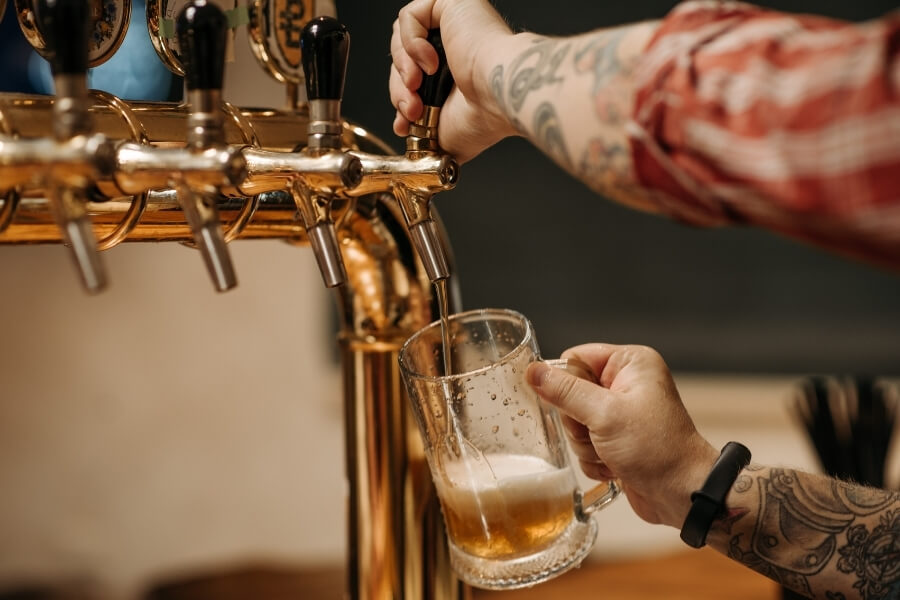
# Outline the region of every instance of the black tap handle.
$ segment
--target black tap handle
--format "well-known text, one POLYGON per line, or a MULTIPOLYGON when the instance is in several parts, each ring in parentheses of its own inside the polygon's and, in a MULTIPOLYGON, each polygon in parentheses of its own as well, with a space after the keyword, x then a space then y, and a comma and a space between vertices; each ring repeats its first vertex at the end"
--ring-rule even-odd
POLYGON ((184 66, 186 86, 188 90, 221 90, 223 86, 227 32, 227 19, 220 8, 208 0, 193 0, 179 12, 176 22, 176 29, 180 50, 180 55, 184 66))
POLYGON ((304 27, 300 40, 301 44, 302 62, 305 77, 308 100, 340 100, 343 94, 350 42, 350 36, 347 28, 334 18, 322 16, 313 19, 304 27))
POLYGON ((54 75, 65 74, 86 74, 88 66, 89 40, 92 22, 88 6, 90 4, 84 0, 38 0, 36 14, 40 31, 51 52, 50 64, 54 75))
POLYGON ((427 40, 434 47, 437 52, 439 60, 438 67, 435 73, 431 75, 424 75, 418 92, 425 106, 442 107, 454 86, 454 81, 450 71, 439 28, 429 30, 427 40))

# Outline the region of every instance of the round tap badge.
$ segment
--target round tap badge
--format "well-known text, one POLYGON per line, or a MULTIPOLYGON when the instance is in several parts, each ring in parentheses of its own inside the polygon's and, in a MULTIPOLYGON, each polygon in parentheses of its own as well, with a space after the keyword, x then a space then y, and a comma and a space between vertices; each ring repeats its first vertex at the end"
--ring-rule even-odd
POLYGON ((262 67, 278 81, 299 84, 304 78, 301 63, 300 37, 304 27, 315 15, 313 0, 254 0, 250 9, 250 21, 248 27, 248 37, 251 49, 262 67))
MULTIPOLYGON (((176 19, 181 11, 192 0, 148 0, 146 11, 147 25, 151 41, 158 55, 164 64, 176 75, 183 76, 184 70, 180 54, 175 28, 176 19)), ((237 0, 212 0, 212 3, 222 9, 228 19, 230 33, 228 37, 228 46, 226 50, 226 61, 232 61, 232 38, 234 28, 246 22, 246 7, 238 7, 237 0)))
MULTIPOLYGON (((88 67, 100 66, 115 54, 125 37, 130 22, 131 10, 131 0, 85 0, 89 3, 90 13, 93 24, 89 40, 88 57, 88 67)), ((38 53, 46 59, 50 58, 50 50, 36 18, 36 0, 15 0, 15 7, 20 27, 27 40, 38 53)))
POLYGON ((89 51, 89 64, 93 67, 103 63, 113 56, 123 42, 129 26, 131 14, 131 0, 88 0, 94 25, 91 32, 89 51))

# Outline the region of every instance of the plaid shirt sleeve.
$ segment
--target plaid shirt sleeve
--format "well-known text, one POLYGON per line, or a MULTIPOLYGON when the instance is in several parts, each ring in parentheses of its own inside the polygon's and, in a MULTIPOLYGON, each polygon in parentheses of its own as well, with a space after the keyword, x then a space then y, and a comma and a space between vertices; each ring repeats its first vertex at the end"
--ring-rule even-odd
POLYGON ((737 2, 698 0, 679 4, 662 23, 636 70, 636 110, 627 126, 637 180, 652 192, 662 212, 697 226, 747 222, 900 269, 900 10, 866 23, 855 24, 814 16, 785 14, 737 2))

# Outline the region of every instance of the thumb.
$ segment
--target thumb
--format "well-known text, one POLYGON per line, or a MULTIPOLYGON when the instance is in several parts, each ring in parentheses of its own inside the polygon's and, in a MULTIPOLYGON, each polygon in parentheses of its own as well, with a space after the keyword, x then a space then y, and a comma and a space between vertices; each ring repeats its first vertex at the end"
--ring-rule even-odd
POLYGON ((539 361, 529 365, 526 371, 526 380, 543 400, 557 407, 560 411, 592 429, 591 425, 598 420, 601 407, 601 400, 606 391, 600 386, 584 379, 578 377, 562 369, 553 367, 539 361))

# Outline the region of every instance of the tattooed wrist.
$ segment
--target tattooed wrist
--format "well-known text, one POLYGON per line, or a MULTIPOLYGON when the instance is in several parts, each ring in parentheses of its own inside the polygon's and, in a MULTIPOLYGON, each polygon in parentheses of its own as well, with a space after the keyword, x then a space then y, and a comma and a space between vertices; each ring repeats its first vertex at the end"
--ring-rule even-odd
POLYGON ((727 555, 783 585, 811 597, 823 597, 835 600, 854 596, 867 600, 897 597, 900 592, 900 494, 782 468, 756 469, 741 475, 735 483, 730 494, 728 512, 715 526, 721 532, 719 546, 727 555))

